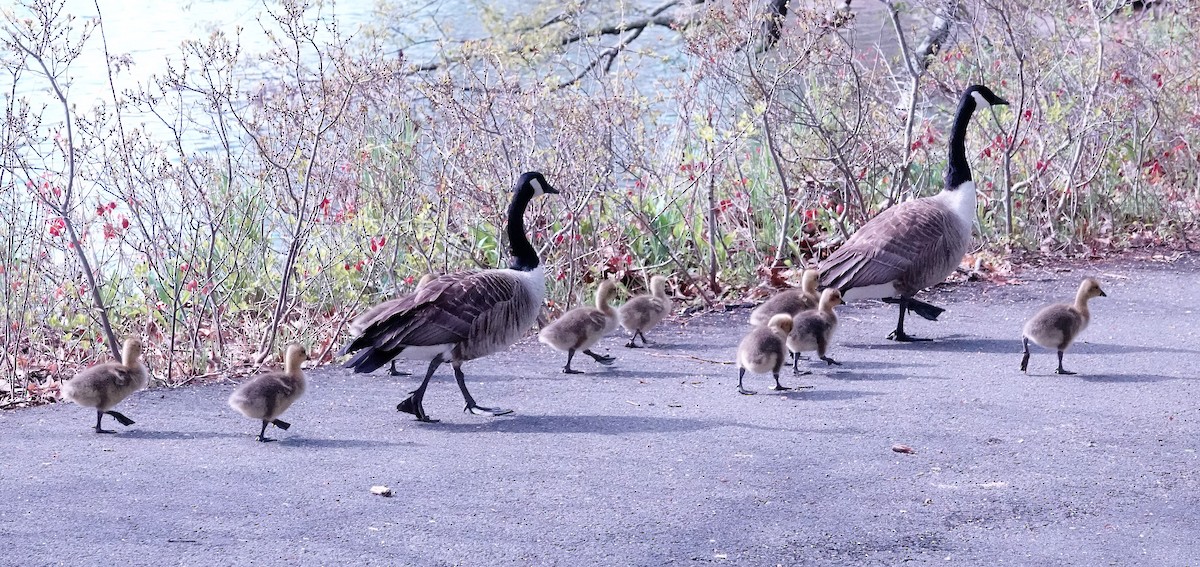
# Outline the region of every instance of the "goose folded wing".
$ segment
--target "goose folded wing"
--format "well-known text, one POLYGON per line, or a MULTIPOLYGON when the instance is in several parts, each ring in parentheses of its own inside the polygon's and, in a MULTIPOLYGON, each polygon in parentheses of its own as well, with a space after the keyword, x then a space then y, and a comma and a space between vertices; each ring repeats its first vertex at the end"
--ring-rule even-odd
POLYGON ((295 385, 279 376, 270 376, 270 381, 271 389, 277 396, 284 397, 291 396, 295 391, 295 385))
POLYGON ((578 322, 580 328, 588 335, 603 330, 606 326, 607 322, 607 318, 605 314, 597 310, 590 310, 581 316, 578 322))
POLYGON ((125 367, 114 367, 112 372, 113 382, 117 387, 124 387, 131 383, 133 379, 133 370, 125 367))
MULTIPOLYGON (((431 292, 427 291, 429 283, 434 282, 438 278, 432 278, 427 281, 425 285, 409 294, 384 301, 371 307, 351 320, 348 327, 349 331, 352 335, 362 335, 368 327, 382 319, 389 317, 403 310, 411 308, 414 299, 419 303, 437 295, 436 291, 431 292), (422 298, 422 292, 427 293, 422 298)), ((456 274, 460 275, 477 273, 477 270, 456 274)))
POLYGON ((393 314, 401 303, 407 297, 401 297, 388 300, 375 305, 353 319, 349 324, 349 332, 354 335, 360 335, 373 323, 382 317, 393 314))
POLYGON ((398 300, 391 313, 382 315, 364 331, 363 338, 369 338, 372 344, 390 350, 405 346, 428 346, 459 343, 466 340, 480 324, 496 318, 496 312, 507 312, 509 305, 522 290, 520 282, 498 271, 457 274, 455 278, 444 277, 429 283, 414 295, 398 300))
POLYGON ((887 209, 860 229, 851 239, 824 262, 820 282, 822 287, 834 287, 841 290, 889 283, 901 278, 944 254, 944 250, 950 248, 951 235, 958 233, 952 215, 923 201, 914 201, 887 209))

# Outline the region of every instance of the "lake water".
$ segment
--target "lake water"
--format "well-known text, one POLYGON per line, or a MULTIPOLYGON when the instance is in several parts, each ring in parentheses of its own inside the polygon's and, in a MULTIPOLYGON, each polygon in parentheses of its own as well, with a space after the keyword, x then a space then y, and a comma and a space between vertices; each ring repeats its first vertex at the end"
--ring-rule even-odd
MULTIPOLYGON (((164 2, 153 0, 65 0, 64 13, 73 14, 81 21, 103 21, 103 37, 97 28, 79 58, 71 65, 64 84, 69 98, 78 109, 88 109, 103 101, 111 105, 112 97, 104 59, 104 40, 111 55, 129 55, 135 65, 113 77, 116 92, 135 90, 166 70, 166 59, 178 59, 182 41, 203 38, 215 30, 238 35, 244 53, 262 53, 272 45, 262 29, 275 27, 266 9, 281 10, 277 4, 260 0, 193 0, 189 2, 164 2)), ((396 52, 403 48, 406 57, 417 64, 435 58, 441 40, 485 38, 488 34, 480 18, 477 0, 410 0, 391 3, 402 28, 390 30, 397 34, 396 52)), ((328 21, 336 18, 341 35, 358 35, 365 24, 381 21, 377 0, 343 0, 339 2, 327 2, 311 10, 312 17, 328 21)), ((860 1, 853 4, 856 14, 854 42, 866 50, 879 43, 894 51, 894 34, 879 1, 860 1)), ((678 54, 676 33, 651 27, 638 41, 643 48, 678 54)), ((48 83, 36 74, 26 73, 16 87, 17 94, 38 102, 47 100, 48 83)), ((633 0, 604 6, 615 18, 622 14, 629 18, 659 4, 661 0, 633 0)), ((637 73, 652 75, 675 72, 688 66, 685 59, 677 55, 669 64, 655 57, 637 73)), ((538 1, 507 0, 495 4, 501 12, 522 13, 532 9, 538 1)), ((127 123, 140 123, 154 132, 162 128, 151 115, 126 115, 127 123)), ((0 75, 0 91, 11 92, 10 77, 0 75)), ((808 0, 818 6, 834 4, 833 0, 808 0)), ((197 140, 200 152, 209 149, 207 141, 197 140)))
MULTIPOLYGON (((129 54, 135 63, 131 71, 117 78, 117 90, 132 86, 164 71, 166 58, 176 56, 182 40, 202 38, 215 29, 233 33, 240 28, 243 48, 250 52, 260 52, 270 46, 259 19, 269 23, 262 0, 193 0, 189 2, 164 2, 153 0, 66 0, 64 12, 85 20, 94 20, 101 14, 109 53, 129 54)), ((434 55, 436 42, 444 33, 460 39, 485 37, 486 33, 473 0, 418 0, 395 3, 403 15, 404 29, 396 30, 405 36, 403 48, 411 61, 420 62, 434 55)), ((85 51, 71 68, 69 85, 72 98, 86 108, 89 100, 111 98, 104 63, 101 39, 98 29, 85 51)), ((336 18, 343 33, 356 33, 362 25, 378 19, 377 0, 343 0, 339 2, 327 2, 320 12, 323 18, 336 18)), ((877 1, 854 2, 858 42, 893 44, 894 36, 877 1)), ((537 3, 508 0, 499 4, 503 9, 519 13, 537 3)), ((652 6, 660 2, 641 0, 622 4, 626 10, 614 9, 614 13, 636 13, 639 5, 652 6)), ((45 83, 29 76, 28 84, 18 85, 18 92, 29 93, 45 88, 45 83)), ((9 92, 3 82, 6 78, 0 78, 0 89, 9 92)))
MULTIPOLYGON (((262 0, 193 0, 189 2, 165 2, 149 0, 66 0, 63 12, 75 15, 80 21, 94 21, 100 16, 108 52, 113 55, 128 54, 134 62, 132 69, 115 78, 116 91, 131 88, 166 70, 166 58, 178 58, 180 44, 186 39, 201 39, 216 29, 231 34, 240 33, 243 51, 260 54, 271 46, 262 28, 274 29, 262 0)), ((443 0, 436 2, 413 2, 407 20, 411 24, 410 37, 426 46, 426 56, 432 55, 433 37, 419 35, 422 30, 454 29, 462 37, 480 37, 484 32, 477 18, 463 18, 474 13, 468 6, 470 0, 443 0)), ((104 63, 104 45, 98 28, 83 52, 70 69, 68 86, 71 98, 84 108, 97 99, 111 100, 111 95, 104 63)), ((313 15, 325 20, 336 18, 342 34, 357 34, 363 24, 376 21, 378 14, 376 0, 345 0, 337 3, 328 2, 319 10, 312 10, 313 15)), ((46 89, 45 81, 27 74, 17 93, 26 94, 46 89)), ((0 88, 8 92, 4 77, 0 77, 0 88)), ((413 53, 418 56, 422 55, 419 45, 413 53)))

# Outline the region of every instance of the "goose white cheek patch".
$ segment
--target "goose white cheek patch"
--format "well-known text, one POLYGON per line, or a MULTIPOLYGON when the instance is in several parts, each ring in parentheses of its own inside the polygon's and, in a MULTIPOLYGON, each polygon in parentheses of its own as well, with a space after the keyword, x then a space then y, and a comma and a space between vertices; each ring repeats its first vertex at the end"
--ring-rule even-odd
POLYGON ((982 94, 977 91, 971 93, 976 102, 980 107, 987 107, 991 106, 991 105, 982 94))
POLYGON ((544 193, 544 189, 542 185, 538 179, 534 178, 529 181, 531 185, 535 190, 536 194, 540 195, 544 193))

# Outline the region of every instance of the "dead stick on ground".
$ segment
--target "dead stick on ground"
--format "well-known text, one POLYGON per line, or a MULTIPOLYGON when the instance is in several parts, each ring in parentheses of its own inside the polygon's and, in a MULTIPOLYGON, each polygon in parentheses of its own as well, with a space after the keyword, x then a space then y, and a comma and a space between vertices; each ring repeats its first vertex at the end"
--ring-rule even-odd
POLYGON ((724 361, 712 360, 689 355, 675 355, 669 354, 647 353, 649 356, 669 358, 683 358, 692 359, 703 362, 714 364, 731 365, 735 364, 735 362, 729 361, 724 361))

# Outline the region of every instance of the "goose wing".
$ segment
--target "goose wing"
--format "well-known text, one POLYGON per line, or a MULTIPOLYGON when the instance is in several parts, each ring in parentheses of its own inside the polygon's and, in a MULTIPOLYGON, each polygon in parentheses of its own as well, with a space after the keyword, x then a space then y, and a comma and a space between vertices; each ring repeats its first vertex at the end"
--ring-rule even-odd
POLYGON ((400 297, 384 301, 371 307, 368 310, 357 316, 350 322, 348 327, 349 331, 352 335, 361 335, 370 325, 381 317, 389 315, 394 312, 397 307, 405 297, 400 297))
POLYGON ((388 361, 408 347, 451 345, 461 344, 481 333, 488 334, 505 325, 514 325, 515 312, 523 310, 525 291, 522 283, 501 269, 451 274, 439 277, 409 296, 387 301, 369 310, 360 319, 371 316, 357 337, 342 349, 343 354, 366 350, 346 363, 360 371, 368 372, 388 361))
POLYGON ((604 312, 594 308, 572 310, 559 319, 566 325, 580 329, 582 335, 589 335, 603 331, 608 324, 609 319, 604 312))
POLYGON ((119 387, 125 387, 129 385, 133 382, 135 373, 134 369, 123 366, 114 365, 112 369, 112 380, 115 385, 119 387))
POLYGON ((926 197, 897 205, 882 212, 862 227, 821 265, 820 286, 844 290, 911 279, 929 266, 943 264, 946 256, 959 247, 961 229, 954 215, 926 197))
POLYGON ((659 320, 664 316, 667 309, 666 302, 653 296, 645 295, 639 295, 629 300, 617 310, 620 324, 630 331, 639 330, 643 327, 659 320))

